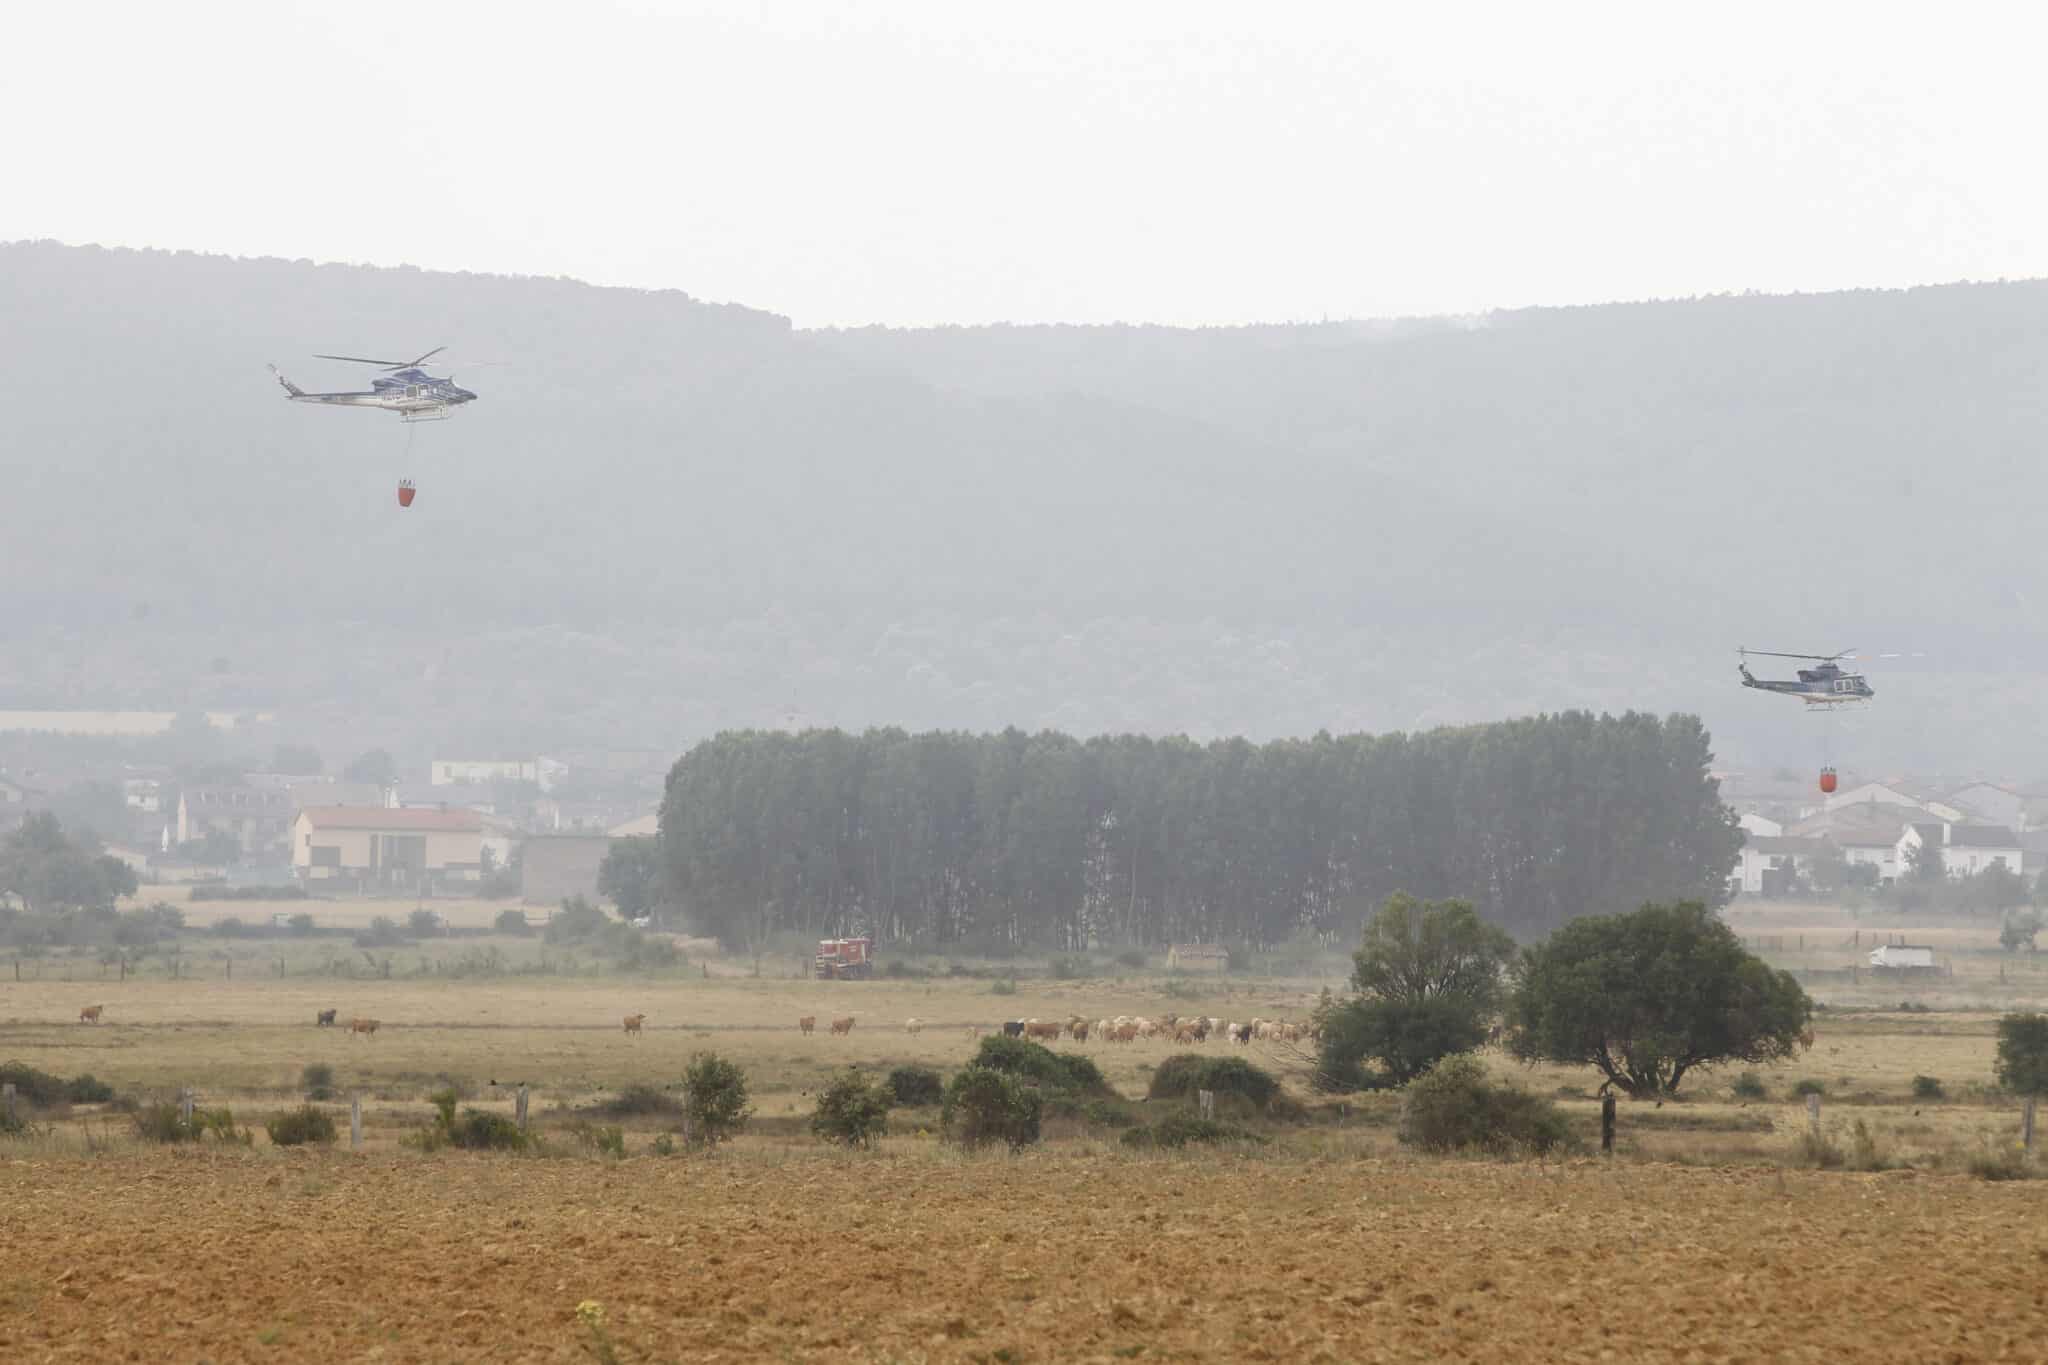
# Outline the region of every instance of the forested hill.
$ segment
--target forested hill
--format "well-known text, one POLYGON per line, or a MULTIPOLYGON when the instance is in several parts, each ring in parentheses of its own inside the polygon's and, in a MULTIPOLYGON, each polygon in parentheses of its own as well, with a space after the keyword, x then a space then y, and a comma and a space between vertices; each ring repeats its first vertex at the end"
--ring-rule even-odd
POLYGON ((1695 718, 1569 714, 1405 736, 1347 736, 1254 745, 1120 737, 1080 741, 1061 734, 731 733, 697 745, 673 767, 660 820, 668 884, 699 928, 734 944, 763 944, 778 934, 874 934, 886 941, 983 951, 1196 941, 1270 947, 1296 939, 1354 943, 1368 910, 1395 891, 1464 898, 1516 934, 1536 938, 1576 916, 1687 898, 1719 905, 1741 837, 1707 773, 1708 741, 1695 718))
POLYGON ((1843 766, 2048 771, 2035 713, 2048 560, 2034 550, 2048 298, 2037 284, 1501 314, 1467 323, 1197 331, 1045 328, 811 334, 745 307, 567 282, 18 243, 0 248, 0 461, 10 573, 0 576, 0 699, 11 705, 273 708, 317 743, 350 744, 372 726, 390 748, 683 747, 723 728, 781 723, 1271 736, 1412 728, 1569 707, 1701 711, 1734 760, 1809 766, 1813 728, 1782 704, 1733 689, 1732 646, 1925 650, 1876 677, 1884 717, 1834 756, 1843 766), (262 366, 272 360, 306 388, 356 387, 363 373, 310 354, 415 354, 440 343, 479 400, 450 421, 409 430, 387 414, 288 405, 262 366), (392 491, 402 475, 419 483, 419 502, 400 514, 392 491))

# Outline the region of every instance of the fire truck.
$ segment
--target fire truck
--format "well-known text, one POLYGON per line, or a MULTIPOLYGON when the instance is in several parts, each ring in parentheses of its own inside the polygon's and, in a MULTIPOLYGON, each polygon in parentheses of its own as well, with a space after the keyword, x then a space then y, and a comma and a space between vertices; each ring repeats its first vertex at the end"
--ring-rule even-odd
POLYGON ((873 938, 853 938, 820 940, 815 962, 817 979, 867 979, 873 975, 873 938))

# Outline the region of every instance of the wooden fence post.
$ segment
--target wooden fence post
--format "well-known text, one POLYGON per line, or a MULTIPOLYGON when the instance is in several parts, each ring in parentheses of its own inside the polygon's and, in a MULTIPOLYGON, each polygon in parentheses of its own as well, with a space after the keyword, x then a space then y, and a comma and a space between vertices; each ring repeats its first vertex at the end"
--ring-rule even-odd
POLYGON ((2022 1119, 2022 1144, 2026 1157, 2033 1156, 2037 1097, 2030 1095, 2026 1102, 2022 1119))
POLYGON ((194 1104, 194 1093, 188 1086, 179 1090, 179 1105, 181 1121, 187 1128, 191 1126, 194 1104))
POLYGON ((516 1120, 519 1131, 523 1134, 527 1131, 529 1095, 528 1089, 525 1085, 521 1085, 517 1093, 515 1108, 516 1112, 516 1120))
POLYGON ((1810 1127, 1810 1131, 1813 1137, 1818 1138, 1821 1132, 1820 1121, 1821 1100, 1819 1095, 1810 1093, 1806 1097, 1806 1105, 1810 1127))
POLYGON ((350 1123, 350 1146, 352 1151, 359 1150, 361 1143, 361 1103, 359 1093, 351 1096, 350 1123))
POLYGON ((1603 1155, 1612 1156, 1616 1124, 1616 1099, 1611 1091, 1603 1095, 1601 1109, 1601 1146, 1603 1155))
POLYGON ((1198 1099, 1201 1117, 1205 1120, 1214 1120, 1215 1094, 1212 1090, 1198 1090, 1198 1099))

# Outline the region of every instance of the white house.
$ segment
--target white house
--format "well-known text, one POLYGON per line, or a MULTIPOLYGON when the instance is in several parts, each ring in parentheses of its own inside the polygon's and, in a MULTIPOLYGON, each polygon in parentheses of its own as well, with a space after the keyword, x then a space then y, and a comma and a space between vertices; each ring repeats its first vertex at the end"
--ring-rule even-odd
POLYGON ((1864 783, 1854 787, 1839 791, 1825 799, 1824 808, 1830 812, 1852 805, 1889 805, 1912 811, 1925 811, 1927 808, 1922 801, 1891 786, 1879 783, 1864 783))
POLYGON ((2017 835, 2003 826, 1921 822, 1906 825, 1894 849, 1898 867, 1901 871, 1912 866, 1918 850, 1927 846, 1939 848, 1945 874, 1952 876, 1971 876, 1999 864, 2015 875, 2025 875, 2024 854, 2017 835))
POLYGON ((1752 836, 1778 837, 1784 834, 1784 827, 1782 823, 1755 812, 1749 812, 1740 816, 1738 823, 1740 828, 1752 836))
POLYGON ((2023 831, 2026 827, 2026 798, 2020 793, 1995 783, 1977 782, 1950 792, 1947 803, 1962 808, 1975 818, 1988 824, 2004 826, 2023 831))
POLYGON ((1933 970, 1936 966, 1934 949, 1930 946, 1914 945, 1883 945, 1869 953, 1868 964, 1874 969, 1933 970))
POLYGON ((532 759, 477 760, 471 759, 433 759, 430 765, 430 783, 436 786, 493 783, 531 783, 544 792, 550 790, 569 772, 566 764, 543 756, 532 759))
POLYGON ((1828 847, 1824 840, 1786 836, 1750 836, 1745 842, 1740 853, 1737 873, 1743 893, 1769 896, 1785 894, 1800 875, 1809 869, 1814 858, 1824 854, 1828 847))

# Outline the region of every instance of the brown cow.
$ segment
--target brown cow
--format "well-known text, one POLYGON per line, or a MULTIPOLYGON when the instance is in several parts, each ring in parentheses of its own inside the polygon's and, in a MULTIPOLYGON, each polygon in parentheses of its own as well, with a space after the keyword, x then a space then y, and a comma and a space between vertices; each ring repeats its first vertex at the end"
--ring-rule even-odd
POLYGON ((103 1005, 93 1005, 82 1009, 79 1018, 80 1022, 96 1024, 100 1022, 103 1010, 103 1005))
POLYGON ((1072 1039, 1076 1042, 1086 1042, 1091 1025, 1086 1021, 1075 1021, 1069 1026, 1072 1039))
POLYGON ((356 1017, 351 1019, 350 1028, 350 1034, 374 1035, 380 1024, 379 1020, 368 1018, 356 1017))
POLYGON ((830 1030, 833 1035, 849 1034, 855 1022, 854 1016, 846 1017, 832 1020, 830 1024, 830 1030))
POLYGON ((645 1013, 640 1013, 623 1017, 624 1032, 628 1034, 638 1034, 642 1032, 642 1026, 646 1017, 645 1013))
POLYGON ((800 1032, 807 1036, 812 1034, 815 1026, 816 1016, 803 1016, 798 1020, 800 1032))
POLYGON ((1056 1042, 1062 1031, 1062 1025, 1055 1021, 1030 1020, 1025 1025, 1025 1037, 1032 1039, 1042 1038, 1056 1042))

